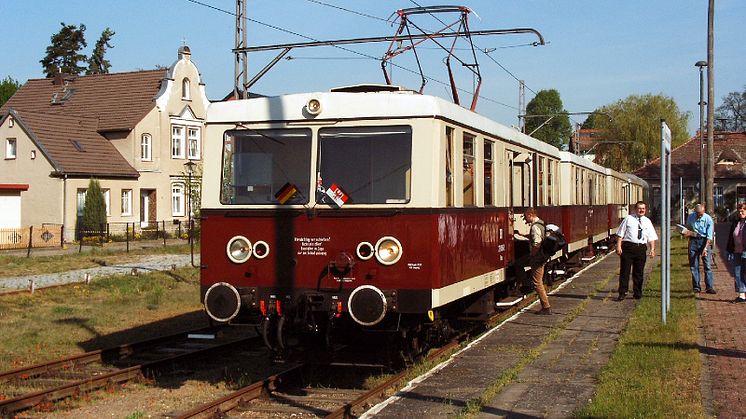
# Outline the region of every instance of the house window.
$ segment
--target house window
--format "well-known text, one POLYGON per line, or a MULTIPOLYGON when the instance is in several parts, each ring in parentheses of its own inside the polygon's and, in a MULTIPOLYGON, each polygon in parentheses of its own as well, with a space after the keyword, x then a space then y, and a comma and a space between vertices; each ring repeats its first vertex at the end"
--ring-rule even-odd
POLYGON ((182 81, 182 99, 185 100, 190 100, 190 82, 188 78, 184 78, 182 81))
POLYGON ((172 158, 178 158, 183 159, 185 155, 185 148, 184 127, 173 125, 172 128, 172 158))
POLYGON ((9 128, 13 128, 14 126, 14 119, 13 117, 9 117, 8 120, 8 124, 9 128))
POLYGON ((723 187, 721 186, 716 186, 713 188, 714 196, 714 204, 715 208, 721 207, 720 208, 726 207, 725 206, 725 205, 723 193, 723 187))
POLYGON ((123 189, 121 193, 121 216, 132 216, 132 189, 123 189))
POLYGON ((77 192, 77 215, 78 217, 82 217, 84 210, 85 203, 86 199, 86 189, 78 189, 77 192))
POLYGON ((151 134, 146 133, 141 135, 141 161, 152 161, 152 138, 151 134))
POLYGON ((187 127, 188 137, 188 159, 199 159, 200 155, 199 144, 200 133, 200 129, 196 127, 187 127))
POLYGON ((110 204, 111 200, 110 199, 110 190, 108 189, 103 189, 104 200, 105 202, 106 215, 109 216, 111 215, 110 204))
POLYGON ((172 184, 172 216, 185 216, 185 201, 184 184, 172 184))
POLYGON ((30 155, 31 160, 34 160, 36 157, 36 150, 31 150, 30 155))
POLYGON ((6 159, 14 159, 16 158, 17 150, 17 144, 16 139, 6 139, 6 159))

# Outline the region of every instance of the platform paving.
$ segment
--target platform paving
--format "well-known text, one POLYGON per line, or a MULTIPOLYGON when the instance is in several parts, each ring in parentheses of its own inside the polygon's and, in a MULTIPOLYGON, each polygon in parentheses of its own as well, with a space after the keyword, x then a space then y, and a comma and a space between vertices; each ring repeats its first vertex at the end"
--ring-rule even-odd
POLYGON ((746 418, 746 303, 734 303, 736 295, 732 268, 727 260, 726 244, 729 224, 721 223, 716 226, 718 249, 714 274, 715 289, 719 292, 714 295, 702 293, 697 296, 697 305, 701 322, 701 351, 704 361, 703 393, 705 400, 705 407, 710 409, 707 415, 722 418, 746 418))
MULTIPOLYGON (((587 403, 592 396, 601 370, 608 361, 635 305, 635 301, 630 297, 621 303, 614 300, 617 295, 619 260, 615 254, 611 254, 576 275, 573 280, 550 293, 550 301, 554 314, 550 316, 536 315, 537 304, 528 307, 484 336, 437 369, 414 382, 391 398, 370 410, 366 416, 380 418, 427 417, 452 417, 462 412, 470 401, 485 397, 488 401, 477 416, 481 418, 512 417, 567 417, 587 403)), ((649 260, 646 268, 648 272, 659 261, 649 260)))

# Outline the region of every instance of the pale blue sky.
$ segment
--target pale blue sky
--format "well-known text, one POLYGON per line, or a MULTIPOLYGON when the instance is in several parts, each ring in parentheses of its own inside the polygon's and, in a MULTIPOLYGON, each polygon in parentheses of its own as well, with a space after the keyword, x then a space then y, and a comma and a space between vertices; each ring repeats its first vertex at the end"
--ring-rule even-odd
MULTIPOLYGON (((660 93, 673 97, 682 110, 691 112, 690 135, 698 125, 699 75, 693 63, 706 59, 707 0, 468 0, 443 2, 416 0, 419 5, 462 4, 474 9, 470 22, 472 30, 523 27, 535 28, 543 34, 549 45, 537 47, 510 47, 532 42, 534 38, 526 35, 474 38, 478 48, 498 48, 490 55, 518 78, 526 81, 526 102, 540 89, 557 88, 568 112, 590 111, 633 94, 660 93)), ((233 77, 234 16, 184 0, 68 0, 59 2, 36 0, 0 0, 0 79, 9 76, 20 81, 43 77, 40 61, 52 34, 60 30, 60 22, 87 25, 88 54, 103 29, 109 25, 116 33, 107 56, 115 73, 172 64, 183 39, 190 47, 210 99, 219 99, 232 89, 233 77)), ((284 60, 252 89, 258 93, 272 95, 295 92, 327 90, 333 86, 383 81, 379 62, 334 48, 292 50, 293 61, 284 60)), ((308 0, 248 0, 248 17, 319 40, 392 35, 395 29, 390 23, 336 9, 308 0)), ((715 31, 715 72, 716 106, 728 92, 743 90, 746 83, 746 45, 743 28, 746 17, 746 3, 742 0, 716 0, 715 31)), ((506 124, 517 124, 518 84, 515 79, 483 54, 477 54, 484 80, 478 112, 506 124)), ((416 6, 413 0, 318 0, 385 19, 398 9, 416 6)), ((309 40, 250 22, 249 45, 309 40)), ((440 50, 422 49, 427 74, 436 80, 447 81, 440 50)), ((376 58, 386 51, 386 43, 346 47, 376 58)), ((420 81, 402 70, 394 70, 394 82, 415 89, 420 81)), ((234 0, 199 0, 232 13, 236 8, 234 0)), ((253 73, 274 55, 258 54, 249 56, 253 73)), ((431 80, 425 93, 448 96, 446 87, 431 80)), ((426 15, 414 21, 432 30, 442 25, 426 15)), ((460 69, 460 87, 471 89, 471 78, 460 69)), ((417 68, 411 57, 402 57, 395 62, 410 69, 417 68)), ((578 123, 585 117, 573 117, 578 123)))

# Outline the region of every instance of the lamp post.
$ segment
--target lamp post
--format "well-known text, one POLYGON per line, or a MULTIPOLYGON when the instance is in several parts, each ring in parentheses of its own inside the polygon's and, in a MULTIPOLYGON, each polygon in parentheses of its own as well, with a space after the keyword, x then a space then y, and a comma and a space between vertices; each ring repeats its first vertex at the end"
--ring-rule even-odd
POLYGON ((187 190, 187 200, 188 222, 188 238, 190 246, 190 251, 191 263, 192 267, 195 267, 194 262, 194 243, 193 238, 192 215, 192 198, 191 200, 192 192, 192 177, 194 169, 195 163, 190 160, 183 164, 188 177, 187 190))
POLYGON ((700 147, 699 145, 700 163, 700 179, 699 196, 700 202, 705 202, 705 169, 704 146, 704 130, 703 126, 704 120, 704 79, 703 70, 707 65, 707 61, 698 61, 694 65, 699 68, 699 77, 700 93, 699 106, 700 110, 699 131, 700 147))

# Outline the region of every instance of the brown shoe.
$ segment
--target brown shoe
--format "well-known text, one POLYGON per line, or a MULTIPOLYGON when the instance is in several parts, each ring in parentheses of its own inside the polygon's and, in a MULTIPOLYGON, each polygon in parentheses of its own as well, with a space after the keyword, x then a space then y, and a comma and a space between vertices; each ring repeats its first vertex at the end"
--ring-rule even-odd
POLYGON ((547 308, 543 308, 536 312, 537 315, 551 315, 553 314, 550 307, 545 307, 547 308))

